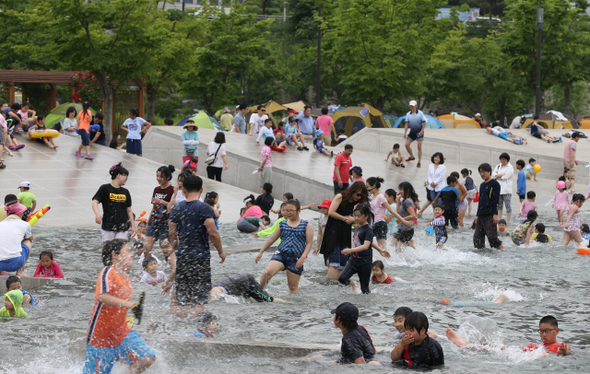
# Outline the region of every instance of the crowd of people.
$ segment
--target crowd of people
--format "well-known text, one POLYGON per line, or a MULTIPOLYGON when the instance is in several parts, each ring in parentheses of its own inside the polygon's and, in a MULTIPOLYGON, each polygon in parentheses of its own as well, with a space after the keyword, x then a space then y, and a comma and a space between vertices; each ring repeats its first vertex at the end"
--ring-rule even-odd
MULTIPOLYGON (((472 224, 474 248, 484 248, 486 237, 491 247, 505 250, 501 237, 510 237, 515 246, 528 245, 533 241, 544 243, 551 241, 538 217, 535 192, 529 188, 536 180, 535 159, 516 161, 517 187, 513 186, 514 171, 509 153, 500 153, 498 166, 482 163, 477 168, 481 181, 478 187, 468 168, 448 173, 443 152, 436 152, 431 157, 424 184, 426 194, 423 202, 413 185, 407 181, 397 184, 397 191, 378 176, 363 178, 363 169, 352 162, 353 146, 347 143, 333 161, 333 196, 327 196, 320 206, 316 246, 313 252, 314 229, 311 222, 300 217, 301 211, 313 207, 313 203, 305 206, 290 192, 284 193, 280 207, 274 210, 271 148, 293 143, 301 150, 307 150, 304 139, 307 134, 314 137, 314 149, 321 153, 337 134, 326 112, 314 122, 309 109, 286 117, 286 125, 272 132, 263 106, 250 119, 250 135, 265 144, 261 151, 259 171, 262 194, 246 196, 236 227, 241 232, 267 238, 253 261, 259 263, 268 249, 278 242, 277 250, 269 260, 258 281, 248 272, 229 275, 214 282, 211 278, 211 243, 223 264, 226 257, 219 232, 220 196, 216 191, 204 192, 202 179, 197 175, 199 134, 193 121, 187 121, 182 138, 184 150, 182 172, 174 179, 175 166, 160 166, 155 173, 157 184, 151 198, 152 209, 146 222, 135 221, 131 192, 124 187, 130 173, 121 162, 110 167, 111 182, 100 186, 91 200, 96 222, 101 225, 103 268, 97 276, 94 305, 88 327, 84 373, 109 372, 118 358, 138 372, 148 368, 155 360, 155 353, 130 326, 128 311, 141 320, 143 303, 133 301, 129 271, 137 255, 144 270, 140 282, 159 287, 170 296, 170 312, 179 317, 195 319, 200 327, 192 336, 207 337, 217 334, 217 318, 205 309, 209 301, 222 299, 227 295, 236 295, 262 302, 286 302, 268 294, 265 287, 278 272, 286 271, 289 293, 299 293, 299 284, 308 255, 322 255, 327 277, 364 294, 371 293, 371 284, 387 284, 404 281, 386 273, 383 261, 374 259, 373 250, 385 258, 391 257, 388 249, 402 252, 408 247, 417 248, 414 236, 421 223, 433 237, 434 245, 444 248, 452 242, 452 231, 467 225, 463 220, 471 215, 473 202, 478 203, 472 224), (512 193, 519 195, 518 223, 512 231, 505 229, 512 219, 512 193), (162 271, 154 252, 156 242, 165 260, 162 271), (424 220, 428 208, 432 207, 433 220, 424 220)), ((18 276, 25 276, 24 267, 31 254, 33 237, 27 218, 36 208, 36 199, 30 191, 30 183, 23 181, 20 186, 21 194, 5 196, 6 217, 0 223, 0 272, 16 273, 7 280, 5 303, 0 316, 27 317, 22 305, 35 305, 36 299, 23 289, 18 276)), ((393 315, 400 342, 391 352, 391 359, 413 368, 425 368, 445 364, 443 351, 424 314, 402 306, 393 315)), ((564 146, 564 174, 556 182, 556 192, 552 202, 564 231, 561 245, 566 246, 572 240, 581 245, 590 230, 582 225, 580 211, 586 197, 575 192, 576 150, 580 134, 575 132, 564 146)), ((359 308, 346 301, 332 310, 334 325, 342 331, 341 363, 374 363, 375 347, 367 330, 358 324, 359 308)), ((404 132, 409 157, 404 157, 396 143, 385 159, 400 167, 421 166, 426 119, 412 100, 404 132), (412 152, 411 142, 418 142, 417 161, 412 152)), ((539 322, 541 342, 530 345, 524 350, 542 348, 557 355, 569 355, 572 351, 565 343, 556 343, 558 321, 548 315, 539 322)), ((89 157, 91 125, 94 121, 85 102, 75 126, 75 111, 69 113, 62 129, 65 133, 78 133, 82 140, 77 156, 83 148, 89 157)), ((220 181, 222 169, 227 169, 224 134, 220 131, 207 148, 207 175, 220 181)), ((129 131, 127 150, 141 157, 141 135, 150 125, 132 110, 124 126, 129 131)), ((41 251, 35 276, 63 278, 64 274, 50 251, 41 251)), ((20 121, 12 131, 25 131, 27 125, 43 125, 39 115, 32 113, 32 117, 18 115, 20 121)), ((246 125, 242 118, 247 107, 240 106, 231 124, 236 133, 246 133, 246 125)), ((445 336, 459 347, 480 348, 448 328, 445 336)))

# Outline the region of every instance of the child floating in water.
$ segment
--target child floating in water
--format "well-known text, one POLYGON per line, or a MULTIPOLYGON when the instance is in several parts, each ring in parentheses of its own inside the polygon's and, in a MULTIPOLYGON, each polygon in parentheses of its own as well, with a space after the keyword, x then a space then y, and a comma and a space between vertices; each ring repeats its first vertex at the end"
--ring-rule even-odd
POLYGON ((151 285, 155 285, 159 283, 166 282, 167 278, 166 274, 162 271, 158 271, 158 261, 153 257, 148 257, 143 260, 142 266, 145 272, 144 273, 140 281, 140 282, 145 283, 151 285))
MULTIPOLYGON (((559 332, 558 323, 555 317, 551 316, 545 316, 540 320, 539 329, 540 336, 544 350, 547 352, 565 356, 571 354, 571 349, 566 343, 557 343, 556 338, 559 332)), ((478 344, 473 344, 462 337, 449 327, 446 332, 447 338, 458 346, 462 347, 480 349, 486 349, 486 347, 478 344)), ((522 349, 526 352, 538 349, 541 345, 541 343, 533 343, 522 349)), ((501 349, 506 349, 503 345, 501 349)))
POLYGON ((537 223, 535 226, 535 232, 531 235, 531 240, 541 243, 552 243, 552 239, 549 235, 545 234, 545 225, 542 223, 537 223))
POLYGON ((20 290, 13 290, 4 294, 4 307, 0 311, 0 317, 6 317, 27 318, 28 316, 22 307, 23 301, 23 292, 20 290))
POLYGON ((402 360, 404 365, 410 368, 417 369, 425 369, 434 366, 444 365, 444 354, 442 348, 438 342, 427 334, 429 326, 427 317, 422 312, 413 312, 406 317, 404 322, 405 332, 400 343, 392 350, 391 355, 392 362, 402 360))
POLYGON ((29 292, 22 289, 22 283, 19 277, 12 275, 7 277, 6 282, 6 291, 7 293, 14 290, 18 290, 22 291, 23 295, 23 305, 37 306, 38 302, 29 292))
POLYGON ((372 269, 373 275, 371 279, 375 282, 378 283, 389 284, 395 282, 395 277, 392 277, 386 273, 385 273, 384 269, 384 265, 382 261, 378 260, 374 261, 372 265, 372 269))
POLYGON ((511 235, 512 234, 508 231, 507 230, 507 223, 505 219, 501 219, 498 221, 497 230, 498 236, 503 237, 510 237, 511 235))
POLYGON ((196 320, 197 326, 197 330, 192 333, 191 336, 196 337, 212 337, 217 334, 218 330, 218 322, 216 316, 211 313, 206 311, 198 315, 196 320))
POLYGON ((53 258, 53 253, 50 251, 42 251, 39 257, 40 261, 34 274, 34 277, 64 278, 63 272, 57 263, 53 258))

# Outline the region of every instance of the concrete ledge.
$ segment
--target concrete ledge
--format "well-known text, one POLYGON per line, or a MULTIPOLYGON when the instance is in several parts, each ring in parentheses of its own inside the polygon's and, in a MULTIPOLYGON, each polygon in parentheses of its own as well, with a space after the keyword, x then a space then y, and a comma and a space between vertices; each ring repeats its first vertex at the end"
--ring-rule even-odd
MULTIPOLYGON (((44 278, 22 277, 18 277, 21 281, 23 289, 28 291, 40 288, 44 286, 53 282, 54 278, 44 278)), ((4 289, 6 284, 6 280, 9 276, 0 276, 0 289, 4 289)))
MULTIPOLYGON (((237 246, 233 246, 224 248, 224 252, 227 254, 243 253, 250 252, 258 252, 262 247, 266 241, 266 240, 258 242, 252 243, 237 246)), ((279 245, 273 245, 266 251, 272 251, 277 249, 279 245)))

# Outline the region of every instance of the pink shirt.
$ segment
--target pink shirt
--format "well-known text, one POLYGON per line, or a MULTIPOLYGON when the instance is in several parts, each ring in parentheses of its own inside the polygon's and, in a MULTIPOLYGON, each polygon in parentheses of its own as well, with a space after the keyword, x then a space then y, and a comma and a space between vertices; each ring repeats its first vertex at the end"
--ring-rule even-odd
POLYGON ((576 141, 572 139, 571 139, 566 142, 564 151, 564 155, 563 160, 565 161, 572 162, 570 158, 570 149, 573 149, 574 160, 573 161, 575 161, 575 157, 577 145, 576 141))
POLYGON ((333 119, 329 116, 327 115, 323 115, 318 118, 317 117, 316 123, 318 126, 319 130, 323 131, 325 137, 330 135, 330 125, 334 123, 333 119))
POLYGON ((20 111, 16 111, 18 112, 16 113, 20 115, 22 120, 26 120, 28 117, 29 110, 28 110, 24 112, 22 110, 18 110, 20 111))
POLYGON ((534 210, 538 207, 537 206, 535 203, 528 200, 525 200, 523 203, 523 207, 521 217, 526 217, 529 211, 534 210))
POLYGON ((568 206, 569 202, 569 195, 567 191, 565 190, 561 191, 560 193, 559 189, 554 196, 553 199, 552 203, 555 209, 558 210, 566 210, 568 206))
POLYGON ((262 163, 266 156, 268 156, 268 157, 263 167, 272 167, 272 162, 271 149, 270 147, 265 145, 262 149, 261 151, 260 160, 262 163))
POLYGON ((373 198, 370 202, 371 210, 374 215, 374 222, 385 221, 384 214, 386 210, 386 209, 383 205, 383 203, 387 202, 386 198, 381 194, 376 195, 378 196, 373 197, 373 198))
POLYGON ((0 115, 0 124, 3 128, 7 128, 7 124, 5 119, 3 115, 1 113, 0 115))
POLYGON ((36 270, 34 274, 34 277, 43 277, 60 278, 64 278, 63 272, 62 271, 57 263, 58 262, 53 261, 50 267, 46 269, 46 268, 43 267, 41 263, 39 263, 36 270))
POLYGON ((263 216, 263 214, 261 208, 258 206, 253 206, 249 208, 248 208, 244 214, 241 218, 250 217, 255 217, 262 218, 263 216))

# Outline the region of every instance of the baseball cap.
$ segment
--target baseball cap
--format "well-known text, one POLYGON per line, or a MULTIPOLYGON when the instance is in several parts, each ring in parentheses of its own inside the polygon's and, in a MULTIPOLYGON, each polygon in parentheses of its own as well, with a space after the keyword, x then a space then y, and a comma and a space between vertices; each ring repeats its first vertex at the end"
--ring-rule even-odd
POLYGON ((476 117, 481 116, 481 114, 480 113, 476 113, 475 116, 476 117))
POLYGON ((415 100, 411 100, 409 103, 410 106, 417 106, 417 102, 415 100))
POLYGON ((298 114, 298 112, 292 109, 290 111, 289 109, 287 113, 290 114, 298 114))
POLYGON ((327 199, 325 199, 322 203, 322 204, 318 206, 318 209, 324 208, 329 209, 331 205, 332 201, 333 200, 327 199))
POLYGON ((331 314, 335 314, 339 316, 341 320, 357 320, 359 315, 359 311, 357 307, 353 304, 348 302, 343 302, 336 308, 331 310, 331 314))
POLYGON ((295 116, 291 116, 290 118, 289 116, 289 123, 294 122, 298 122, 298 120, 295 116))
POLYGON ((26 188, 30 188, 30 182, 28 181, 23 181, 19 184, 21 185, 16 189, 23 187, 26 188))
POLYGON ((359 166, 353 166, 349 171, 349 173, 351 176, 353 171, 360 175, 362 177, 363 172, 361 167, 359 166))

